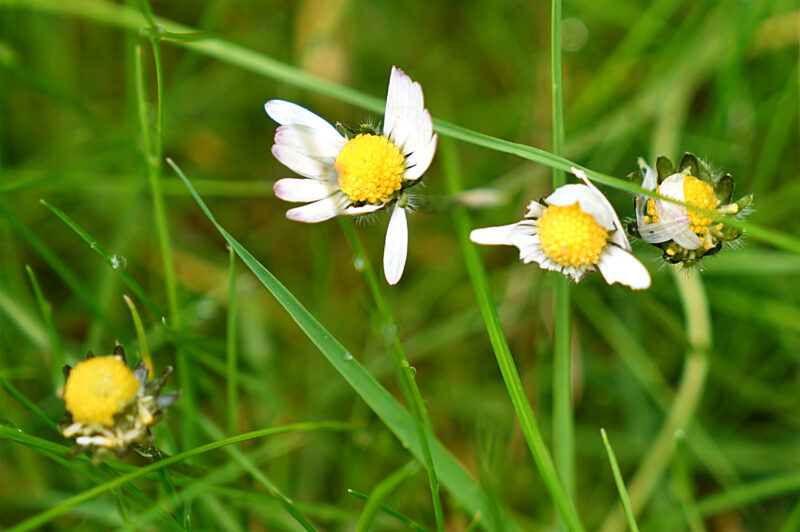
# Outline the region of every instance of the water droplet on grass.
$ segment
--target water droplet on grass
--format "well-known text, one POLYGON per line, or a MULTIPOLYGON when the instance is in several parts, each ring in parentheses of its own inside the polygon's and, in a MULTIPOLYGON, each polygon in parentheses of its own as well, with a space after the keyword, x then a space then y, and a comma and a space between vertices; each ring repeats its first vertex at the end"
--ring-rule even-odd
POLYGON ((349 361, 354 359, 353 355, 349 352, 346 352, 343 358, 345 359, 343 360, 349 361))
POLYGON ((359 257, 356 257, 354 261, 354 267, 357 271, 362 272, 364 269, 364 264, 363 260, 359 257))
POLYGON ((118 271, 124 270, 127 266, 127 260, 124 256, 115 254, 110 257, 110 263, 111 267, 115 270, 120 270, 118 271))

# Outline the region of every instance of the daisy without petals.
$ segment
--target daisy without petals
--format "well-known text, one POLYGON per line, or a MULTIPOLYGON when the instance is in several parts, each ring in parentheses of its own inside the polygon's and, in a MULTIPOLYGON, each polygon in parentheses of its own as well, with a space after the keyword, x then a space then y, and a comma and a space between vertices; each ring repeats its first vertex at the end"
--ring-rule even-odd
MULTIPOLYGON (((703 256, 715 254, 720 251, 724 242, 734 241, 742 235, 742 230, 717 221, 696 209, 639 194, 635 199, 636 223, 628 226, 629 233, 664 250, 663 258, 672 263, 696 264, 703 256)), ((679 168, 674 168, 672 162, 666 157, 657 158, 656 171, 639 158, 642 187, 691 206, 720 214, 742 217, 748 212, 753 199, 752 194, 732 203, 734 181, 730 174, 716 175, 705 162, 690 153, 686 153, 682 159, 679 168)))
POLYGON ((324 119, 296 104, 280 100, 270 100, 265 105, 266 114, 281 125, 276 131, 272 153, 282 164, 304 177, 279 179, 274 186, 275 194, 284 201, 308 203, 303 206, 287 210, 286 217, 292 220, 309 223, 321 222, 339 215, 359 215, 374 212, 395 203, 388 226, 383 259, 385 275, 388 283, 394 285, 401 279, 406 260, 408 235, 406 216, 408 204, 407 189, 417 184, 431 163, 436 149, 437 135, 433 134, 431 114, 425 109, 421 86, 412 80, 401 70, 393 66, 389 82, 383 126, 381 130, 365 124, 358 132, 340 131, 324 119))
POLYGON ((517 246, 523 263, 537 262, 544 269, 560 272, 578 282, 587 274, 599 269, 608 284, 620 283, 636 290, 649 288, 651 281, 648 271, 631 253, 631 248, 614 209, 605 197, 587 178, 583 171, 573 167, 572 172, 584 181, 585 185, 571 184, 561 186, 541 202, 533 201, 529 204, 524 220, 514 224, 473 230, 470 235, 471 241, 480 244, 517 246))
POLYGON ((111 450, 120 458, 126 454, 131 446, 142 452, 140 445, 153 446, 149 428, 163 417, 166 408, 176 400, 180 392, 159 397, 159 393, 172 371, 170 366, 157 379, 147 382, 149 369, 142 361, 132 370, 127 366, 124 349, 118 345, 112 355, 95 357, 91 352, 74 367, 63 366, 67 378, 63 397, 66 408, 66 419, 58 425, 65 438, 77 436, 75 445, 68 454, 75 455, 90 449, 94 451, 93 462, 100 462, 111 450))

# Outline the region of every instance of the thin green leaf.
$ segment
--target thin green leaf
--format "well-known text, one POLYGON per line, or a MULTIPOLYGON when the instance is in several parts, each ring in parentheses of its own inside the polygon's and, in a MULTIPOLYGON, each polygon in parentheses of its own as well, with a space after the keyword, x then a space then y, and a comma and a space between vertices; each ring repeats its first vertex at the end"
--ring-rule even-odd
POLYGON ((632 511, 630 499, 621 474, 616 457, 608 439, 605 429, 601 428, 600 430, 603 441, 608 457, 617 489, 619 493, 622 504, 629 527, 632 532, 638 532, 639 529, 632 511))

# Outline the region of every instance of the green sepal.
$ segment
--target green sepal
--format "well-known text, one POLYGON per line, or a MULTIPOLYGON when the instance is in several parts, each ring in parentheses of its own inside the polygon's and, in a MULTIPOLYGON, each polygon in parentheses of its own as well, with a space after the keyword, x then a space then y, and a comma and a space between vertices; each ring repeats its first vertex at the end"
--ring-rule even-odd
POLYGON ((696 156, 690 152, 686 152, 680 162, 679 170, 682 171, 689 169, 689 175, 700 178, 704 177, 700 173, 700 166, 696 156))
POLYGON ((738 207, 738 213, 741 214, 744 210, 748 208, 752 205, 754 198, 753 194, 751 193, 739 199, 736 203, 738 207))
POLYGON ((730 241, 738 239, 742 234, 743 230, 740 228, 727 225, 723 225, 723 226, 720 232, 719 240, 726 241, 730 241))
POLYGON ((636 221, 629 221, 626 226, 626 230, 629 236, 635 237, 637 238, 641 238, 638 228, 638 225, 636 221))
POLYGON ((657 177, 659 185, 665 179, 676 172, 670 159, 664 156, 659 156, 656 161, 657 177))
POLYGON ((730 174, 726 174, 721 177, 715 187, 715 194, 724 206, 732 201, 734 186, 734 181, 730 174))

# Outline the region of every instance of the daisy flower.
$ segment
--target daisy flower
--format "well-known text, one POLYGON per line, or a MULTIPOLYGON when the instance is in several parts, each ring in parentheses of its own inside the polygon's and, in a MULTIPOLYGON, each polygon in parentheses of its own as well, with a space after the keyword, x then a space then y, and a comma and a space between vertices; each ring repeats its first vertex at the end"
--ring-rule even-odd
MULTIPOLYGON (((714 220, 698 210, 666 201, 640 195, 635 198, 636 224, 628 227, 630 233, 664 250, 664 259, 672 263, 694 264, 704 256, 719 252, 724 242, 734 241, 741 236, 742 230, 714 220)), ((744 216, 752 203, 752 194, 732 203, 734 181, 730 174, 716 175, 705 162, 690 153, 685 153, 677 170, 668 158, 659 156, 655 171, 642 159, 638 160, 642 179, 642 187, 691 206, 721 214, 744 216)))
POLYGON ((271 153, 283 164, 303 178, 282 178, 274 184, 274 191, 281 200, 308 204, 286 211, 287 218, 301 222, 316 223, 341 215, 360 215, 374 212, 394 204, 386 235, 383 263, 387 283, 394 285, 400 280, 406 262, 408 237, 406 214, 408 203, 407 189, 417 184, 430 165, 436 149, 437 135, 433 134, 431 114, 425 109, 421 85, 393 66, 390 77, 382 130, 366 125, 357 132, 347 131, 343 134, 323 118, 296 104, 280 100, 271 100, 265 103, 266 113, 281 126, 276 131, 271 153))
POLYGON ((133 370, 127 366, 124 349, 118 345, 112 355, 95 357, 91 352, 74 367, 63 366, 67 378, 63 396, 66 409, 66 418, 59 426, 63 436, 69 438, 76 436, 76 444, 69 454, 75 455, 90 449, 94 451, 93 461, 100 462, 111 450, 119 457, 123 457, 132 445, 151 443, 150 427, 163 417, 166 408, 178 398, 179 392, 160 397, 159 393, 172 371, 170 366, 157 379, 147 382, 149 370, 143 361, 133 370))
POLYGON ((525 263, 535 262, 545 269, 560 272, 578 282, 587 274, 599 269, 608 285, 618 282, 636 290, 649 288, 651 281, 648 271, 631 253, 631 248, 620 222, 612 206, 602 193, 588 180, 584 172, 573 167, 572 172, 583 180, 585 184, 568 184, 560 187, 541 202, 533 200, 529 205, 524 219, 514 224, 473 230, 469 236, 472 241, 479 244, 516 246, 520 252, 520 259, 525 263))

